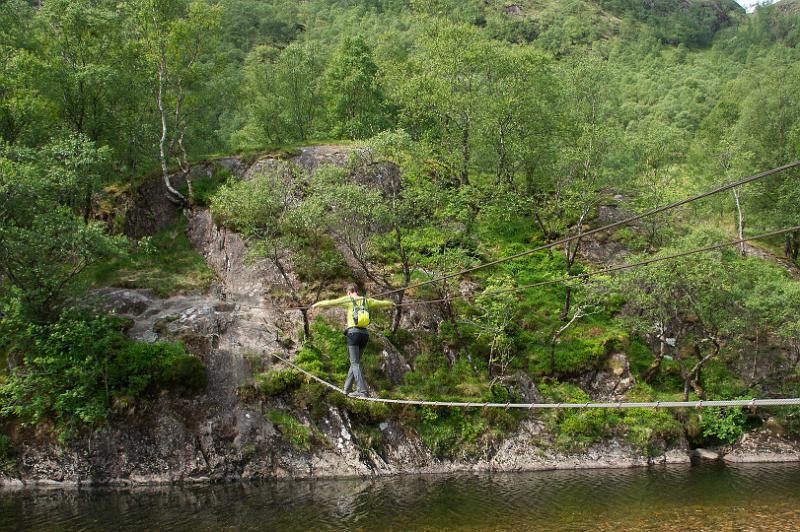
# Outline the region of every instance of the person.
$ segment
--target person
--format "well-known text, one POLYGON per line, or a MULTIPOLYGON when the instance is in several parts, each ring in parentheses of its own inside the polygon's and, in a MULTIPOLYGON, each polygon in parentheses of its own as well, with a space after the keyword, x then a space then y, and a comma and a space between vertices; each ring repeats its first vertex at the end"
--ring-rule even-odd
POLYGON ((337 299, 325 300, 314 303, 310 308, 314 309, 337 306, 347 309, 347 326, 344 332, 350 361, 350 366, 344 386, 344 392, 350 396, 357 397, 367 397, 367 387, 361 370, 360 357, 368 342, 369 336, 366 327, 369 323, 369 308, 389 308, 394 306, 394 302, 387 300, 377 300, 358 295, 355 285, 348 283, 345 287, 346 295, 337 299), (350 388, 355 380, 356 392, 350 394, 350 388))

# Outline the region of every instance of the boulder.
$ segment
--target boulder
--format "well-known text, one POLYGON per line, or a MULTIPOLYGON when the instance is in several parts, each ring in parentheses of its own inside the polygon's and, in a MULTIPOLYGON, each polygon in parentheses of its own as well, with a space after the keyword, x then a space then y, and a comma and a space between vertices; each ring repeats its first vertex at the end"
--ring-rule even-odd
POLYGON ((699 459, 704 460, 719 460, 721 455, 717 452, 707 449, 701 448, 697 448, 692 451, 692 456, 699 459))

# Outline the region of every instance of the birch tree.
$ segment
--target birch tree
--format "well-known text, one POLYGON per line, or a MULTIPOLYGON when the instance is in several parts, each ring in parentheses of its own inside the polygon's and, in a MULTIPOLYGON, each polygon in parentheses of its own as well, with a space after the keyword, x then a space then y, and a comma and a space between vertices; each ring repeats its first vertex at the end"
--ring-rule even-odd
POLYGON ((202 1, 194 1, 187 5, 181 0, 135 0, 134 4, 139 41, 148 59, 152 83, 152 90, 160 127, 158 150, 162 177, 170 199, 177 204, 185 205, 191 202, 193 194, 188 151, 185 144, 187 132, 192 121, 195 98, 219 60, 214 53, 222 21, 222 7, 218 4, 209 4, 202 1), (170 165, 171 160, 178 164, 182 178, 187 179, 188 199, 174 187, 171 180, 170 165))

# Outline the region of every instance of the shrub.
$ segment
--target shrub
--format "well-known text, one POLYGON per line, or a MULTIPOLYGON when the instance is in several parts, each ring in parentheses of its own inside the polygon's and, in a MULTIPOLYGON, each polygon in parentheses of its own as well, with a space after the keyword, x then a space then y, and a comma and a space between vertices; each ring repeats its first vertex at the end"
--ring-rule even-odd
MULTIPOLYGON (((219 168, 210 176, 206 175, 193 179, 193 196, 192 200, 194 205, 203 206, 209 206, 213 197, 222 185, 226 183, 231 176, 230 171, 225 168, 219 168)), ((182 192, 188 193, 188 187, 184 186, 182 192)))
POLYGON ((391 408, 388 404, 347 398, 338 393, 332 396, 332 402, 349 413, 356 419, 361 422, 367 424, 373 424, 385 420, 391 413, 391 408))
MULTIPOLYGON (((548 413, 547 424, 549 430, 555 435, 556 447, 566 451, 581 450, 605 437, 610 436, 612 430, 619 422, 619 417, 617 413, 612 411, 596 409, 570 409, 554 410, 548 413)), ((539 389, 543 396, 554 402, 567 403, 582 403, 591 401, 589 396, 577 386, 566 383, 556 383, 552 385, 541 384, 539 389)))
POLYGON ((9 437, 4 434, 0 434, 0 472, 9 475, 13 474, 14 468, 16 465, 16 461, 14 458, 14 447, 9 437))
POLYGON ((318 376, 325 376, 325 370, 323 362, 318 351, 308 346, 304 346, 297 355, 294 361, 296 365, 309 372, 318 376))
POLYGON ((310 352, 302 353, 301 360, 313 360, 312 351, 316 359, 321 361, 327 359, 330 368, 335 374, 339 374, 342 378, 347 373, 349 366, 349 357, 344 339, 341 330, 328 326, 320 317, 311 324, 311 329, 313 341, 311 345, 303 349, 303 351, 309 350, 310 352))
POLYGON ((481 437, 486 433, 488 425, 483 413, 477 410, 445 409, 436 409, 428 407, 423 407, 417 410, 417 418, 414 424, 423 442, 435 456, 443 458, 454 458, 458 456, 468 456, 476 454, 480 449, 479 442, 481 437))
MULTIPOLYGON (((673 415, 673 411, 664 409, 634 408, 612 413, 616 418, 616 433, 625 437, 625 439, 640 451, 650 456, 655 456, 662 453, 666 445, 683 434, 684 428, 680 421, 673 415)), ((627 393, 625 401, 641 402, 658 400, 675 399, 671 397, 657 397, 650 385, 640 383, 627 393)))
POLYGON ((94 266, 91 271, 91 276, 96 285, 151 289, 157 297, 168 297, 179 293, 196 292, 205 292, 216 277, 215 273, 207 264, 203 256, 192 246, 187 235, 187 220, 183 219, 151 236, 141 239, 128 253, 113 260, 105 261, 94 266))
MULTIPOLYGON (((317 382, 313 381, 307 381, 302 383, 292 394, 292 403, 299 409, 308 413, 313 419, 320 420, 327 412, 327 406, 324 401, 328 394, 329 389, 317 382)), ((337 393, 332 396, 341 396, 337 393)))
POLYGON ((595 327, 583 328, 576 329, 572 336, 565 338, 556 349, 556 372, 564 374, 572 374, 592 367, 610 353, 620 349, 627 343, 627 336, 621 331, 614 328, 599 329, 595 327))
POLYGON ((735 397, 747 393, 748 386, 743 382, 741 378, 733 374, 724 362, 720 360, 710 360, 703 369, 703 387, 707 395, 713 398, 724 398, 735 397))
POLYGON ((12 316, 0 320, 0 335, 3 339, 0 349, 21 354, 22 362, 0 387, 0 415, 13 415, 28 423, 37 423, 44 419, 52 419, 59 434, 68 435, 83 425, 96 426, 103 424, 113 412, 115 406, 126 405, 140 398, 145 398, 160 389, 176 390, 182 394, 195 393, 204 387, 206 378, 203 364, 199 359, 186 353, 180 344, 164 343, 149 344, 128 340, 123 333, 125 321, 109 316, 92 316, 72 310, 63 313, 55 323, 29 324, 12 316))
POLYGON ((10 475, 15 465, 15 461, 13 458, 13 446, 10 438, 6 435, 0 434, 0 471, 10 475))
POLYGON ((275 425, 283 436, 295 447, 301 450, 309 451, 311 446, 311 441, 312 431, 296 419, 287 413, 275 410, 267 412, 267 419, 275 425))
POLYGON ((624 412, 622 420, 626 439, 638 449, 644 452, 649 456, 656 456, 664 450, 657 444, 661 443, 666 444, 683 434, 683 428, 679 421, 669 412, 665 410, 645 409, 628 409, 624 412))
POLYGON ((195 356, 185 353, 179 344, 165 344, 176 346, 177 351, 172 357, 164 358, 161 365, 162 372, 159 384, 161 388, 172 390, 183 396, 191 396, 201 392, 207 385, 207 377, 204 365, 200 359, 195 356))
POLYGON ((267 396, 272 397, 280 395, 299 386, 301 382, 301 374, 294 370, 285 370, 273 369, 256 376, 256 382, 260 390, 267 396))
POLYGON ((745 425, 747 418, 742 408, 738 407, 731 407, 729 408, 707 408, 699 415, 699 424, 702 432, 702 436, 706 438, 711 438, 725 444, 732 444, 743 434, 745 425))
POLYGON ((386 458, 382 431, 375 427, 358 424, 353 424, 352 429, 357 442, 362 449, 371 449, 374 451, 385 460, 386 458))

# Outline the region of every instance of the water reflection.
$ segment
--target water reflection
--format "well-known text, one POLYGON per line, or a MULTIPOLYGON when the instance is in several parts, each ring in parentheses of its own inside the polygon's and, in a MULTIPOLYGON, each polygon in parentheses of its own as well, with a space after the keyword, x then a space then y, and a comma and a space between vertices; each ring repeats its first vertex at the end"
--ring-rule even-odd
POLYGON ((399 531, 494 530, 800 530, 800 465, 790 464, 725 466, 719 463, 699 466, 640 469, 400 477, 376 479, 327 480, 184 487, 153 487, 125 489, 39 490, 0 493, 0 530, 189 530, 196 532, 207 530, 394 530, 399 531))

